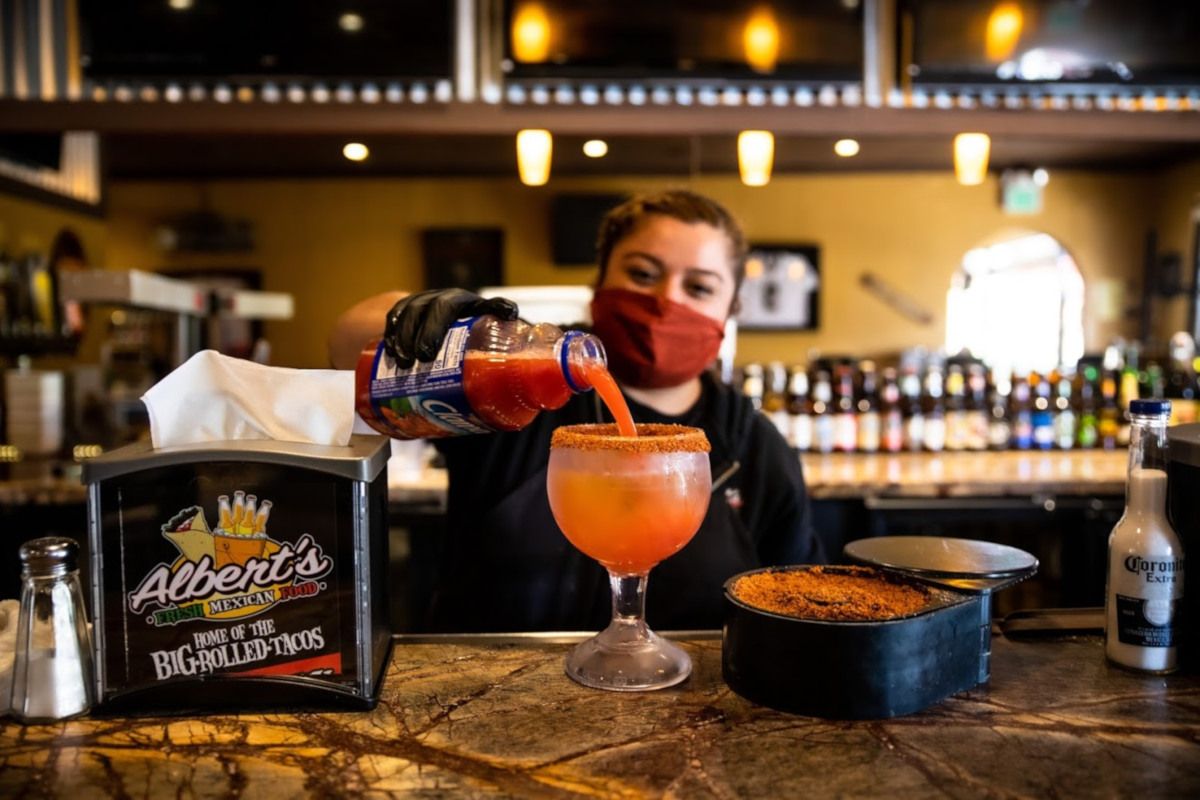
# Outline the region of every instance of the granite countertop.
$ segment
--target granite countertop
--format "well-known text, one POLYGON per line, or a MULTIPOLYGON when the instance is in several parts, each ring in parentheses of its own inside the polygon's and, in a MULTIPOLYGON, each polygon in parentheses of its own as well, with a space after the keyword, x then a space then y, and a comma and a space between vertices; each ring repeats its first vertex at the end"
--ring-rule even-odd
POLYGON ((905 798, 1105 797, 1174 798, 1200 795, 1200 675, 1145 676, 1107 665, 1099 636, 1013 640, 994 637, 991 681, 909 716, 881 721, 833 721, 786 714, 752 704, 731 692, 721 679, 719 639, 690 637, 685 643, 696 665, 691 679, 678 688, 643 694, 608 693, 578 686, 563 674, 564 641, 533 637, 461 637, 397 642, 377 709, 367 712, 248 714, 178 718, 85 718, 53 725, 26 727, 0 719, 0 797, 42 798, 213 797, 259 798, 424 796, 435 797, 665 797, 698 798, 839 796, 905 798))

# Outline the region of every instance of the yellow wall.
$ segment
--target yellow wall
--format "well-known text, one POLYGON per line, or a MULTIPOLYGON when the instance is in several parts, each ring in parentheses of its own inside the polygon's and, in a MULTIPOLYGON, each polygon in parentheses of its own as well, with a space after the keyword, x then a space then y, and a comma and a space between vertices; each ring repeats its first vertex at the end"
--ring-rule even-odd
POLYGON ((20 256, 31 253, 47 254, 56 235, 64 227, 71 227, 80 238, 90 261, 96 266, 103 266, 108 224, 104 219, 67 210, 45 203, 0 193, 0 250, 15 256, 20 256))
MULTIPOLYGON (((1182 284, 1190 287, 1196 267, 1192 260, 1195 233, 1194 226, 1200 222, 1200 161, 1195 161, 1157 177, 1152 186, 1157 237, 1157 249, 1160 254, 1178 253, 1182 260, 1182 284)), ((1188 296, 1184 294, 1171 298, 1155 299, 1155 319, 1158 336, 1165 338, 1175 331, 1187 329, 1188 296)))
MULTIPOLYGON (((550 256, 549 203, 554 193, 569 191, 637 191, 686 184, 725 203, 740 216, 752 241, 815 242, 822 248, 821 327, 814 332, 740 334, 737 360, 803 360, 810 350, 860 355, 892 353, 910 345, 941 346, 944 333, 945 294, 963 253, 1005 229, 1043 230, 1057 237, 1074 256, 1087 282, 1115 281, 1130 299, 1140 292, 1143 235, 1153 220, 1162 180, 1158 176, 1055 171, 1045 193, 1044 212, 1034 217, 1008 217, 999 212, 996 178, 979 187, 959 187, 950 174, 919 173, 777 176, 767 188, 749 189, 732 176, 687 180, 643 178, 553 179, 547 187, 526 188, 513 179, 266 180, 206 183, 203 199, 195 183, 115 183, 111 186, 107 267, 150 269, 207 266, 253 266, 262 269, 267 290, 292 292, 296 301, 296 319, 266 324, 275 363, 288 366, 325 367, 325 341, 337 313, 360 298, 390 288, 422 288, 421 229, 431 226, 494 226, 504 228, 507 284, 588 283, 591 269, 555 267, 550 256), (205 200, 224 215, 253 221, 257 250, 246 255, 164 255, 153 246, 153 230, 159 221, 200 207, 205 200), (861 288, 859 278, 867 270, 878 275, 933 313, 934 323, 923 327, 901 316, 861 288)), ((1088 349, 1103 346, 1112 335, 1134 335, 1136 315, 1126 314, 1110 319, 1087 318, 1088 349)), ((1196 185, 1196 168, 1168 181, 1182 194, 1196 185)))

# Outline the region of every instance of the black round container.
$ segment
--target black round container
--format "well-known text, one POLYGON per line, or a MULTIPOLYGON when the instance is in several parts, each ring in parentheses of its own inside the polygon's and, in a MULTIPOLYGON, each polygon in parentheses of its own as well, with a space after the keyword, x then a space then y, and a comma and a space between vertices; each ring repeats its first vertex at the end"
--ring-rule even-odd
MULTIPOLYGON (((847 555, 858 562, 876 561, 872 543, 879 540, 882 561, 897 562, 923 573, 921 578, 910 576, 902 566, 879 569, 893 582, 920 585, 932 593, 927 607, 913 614, 881 620, 857 621, 810 619, 778 614, 748 605, 733 594, 732 587, 739 578, 761 572, 814 569, 803 565, 748 571, 731 577, 724 585, 723 674, 727 685, 744 698, 772 708, 812 716, 839 719, 878 719, 910 714, 948 696, 988 680, 990 669, 990 591, 1015 583, 1036 571, 1037 560, 1023 551, 982 542, 926 537, 892 537, 847 544, 847 555), (913 567, 903 553, 916 553, 914 564, 928 563, 931 544, 939 554, 931 567, 913 567), (1003 557, 1001 566, 989 554, 1003 557)), ((853 568, 823 567, 829 573, 853 568)))

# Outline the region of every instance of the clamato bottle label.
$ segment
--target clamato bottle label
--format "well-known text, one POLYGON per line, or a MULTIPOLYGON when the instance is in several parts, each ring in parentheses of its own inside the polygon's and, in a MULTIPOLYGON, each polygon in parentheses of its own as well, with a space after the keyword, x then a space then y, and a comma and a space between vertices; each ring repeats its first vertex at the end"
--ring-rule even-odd
POLYGON ((362 351, 356 370, 356 411, 370 427, 391 437, 408 439, 444 437, 523 429, 543 410, 562 408, 573 394, 596 388, 625 435, 636 435, 624 398, 607 370, 604 348, 596 337, 579 331, 564 332, 553 325, 500 320, 489 315, 458 320, 450 327, 435 358, 402 370, 380 342, 371 343, 362 351))

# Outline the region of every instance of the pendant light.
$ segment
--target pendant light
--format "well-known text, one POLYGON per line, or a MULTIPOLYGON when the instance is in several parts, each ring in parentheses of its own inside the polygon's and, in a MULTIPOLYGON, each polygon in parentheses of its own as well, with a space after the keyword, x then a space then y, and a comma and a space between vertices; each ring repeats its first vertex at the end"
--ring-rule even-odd
POLYGON ((984 133, 960 133, 954 139, 954 159, 956 178, 960 184, 969 186, 981 184, 986 176, 990 146, 990 137, 984 133))
POLYGON ((764 186, 770 181, 773 160, 774 138, 772 132, 759 130, 749 130, 739 133, 737 146, 739 167, 742 183, 753 187, 764 186))
POLYGON ((519 174, 522 183, 531 186, 540 186, 547 183, 550 171, 552 148, 552 137, 549 131, 542 129, 526 129, 518 132, 516 140, 519 174))

